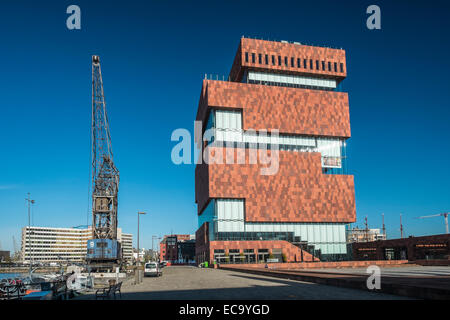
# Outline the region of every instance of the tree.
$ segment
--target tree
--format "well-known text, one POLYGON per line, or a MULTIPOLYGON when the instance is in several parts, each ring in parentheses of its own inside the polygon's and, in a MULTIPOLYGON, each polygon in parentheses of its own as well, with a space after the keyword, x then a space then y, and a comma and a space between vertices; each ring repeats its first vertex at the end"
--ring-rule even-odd
POLYGON ((19 251, 17 251, 13 253, 11 260, 15 262, 17 262, 21 260, 22 259, 21 254, 21 252, 19 251))
POLYGON ((152 256, 151 252, 149 251, 151 250, 146 250, 144 254, 143 260, 145 261, 143 262, 147 262, 151 260, 152 256))

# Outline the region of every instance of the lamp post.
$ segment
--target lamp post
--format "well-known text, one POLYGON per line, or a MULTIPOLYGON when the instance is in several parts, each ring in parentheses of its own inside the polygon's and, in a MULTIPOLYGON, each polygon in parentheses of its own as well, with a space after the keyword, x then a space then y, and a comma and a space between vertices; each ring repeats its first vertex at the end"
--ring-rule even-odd
POLYGON ((160 236, 159 235, 157 239, 158 239, 157 255, 157 260, 160 261, 160 247, 161 249, 160 245, 162 237, 160 236))
POLYGON ((146 214, 146 212, 137 212, 138 214, 138 229, 137 234, 138 232, 137 243, 137 265, 141 264, 140 263, 140 259, 139 244, 139 221, 140 221, 139 219, 141 214, 146 214))
POLYGON ((155 235, 153 235, 152 238, 152 253, 153 259, 157 259, 156 258, 154 251, 154 239, 158 239, 159 238, 155 235))
POLYGON ((31 221, 30 216, 31 218, 30 211, 30 206, 35 203, 35 200, 32 200, 30 197, 30 193, 28 193, 28 198, 24 199, 27 201, 28 205, 28 243, 29 249, 28 247, 29 258, 30 262, 29 260, 30 265, 29 269, 30 275, 31 273, 32 267, 31 248, 31 241, 30 237, 31 231, 31 221))

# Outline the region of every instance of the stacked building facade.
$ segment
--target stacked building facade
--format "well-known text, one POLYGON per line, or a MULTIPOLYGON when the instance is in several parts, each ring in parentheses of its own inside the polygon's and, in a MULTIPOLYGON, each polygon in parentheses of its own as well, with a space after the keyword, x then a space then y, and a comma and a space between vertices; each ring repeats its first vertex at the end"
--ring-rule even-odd
POLYGON ((356 220, 354 185, 353 176, 346 173, 346 141, 350 136, 349 95, 340 88, 346 76, 345 50, 310 46, 293 43, 241 38, 230 73, 226 81, 204 79, 196 118, 202 125, 202 137, 196 141, 201 148, 201 158, 195 168, 195 195, 198 211, 198 229, 196 233, 196 261, 238 262, 285 261, 310 261, 339 259, 347 255, 346 240, 346 226, 356 220))

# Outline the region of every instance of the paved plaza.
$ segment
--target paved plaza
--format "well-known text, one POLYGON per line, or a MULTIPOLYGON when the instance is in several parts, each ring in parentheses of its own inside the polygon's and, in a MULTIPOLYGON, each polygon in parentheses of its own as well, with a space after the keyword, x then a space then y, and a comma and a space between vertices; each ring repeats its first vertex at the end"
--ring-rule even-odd
MULTIPOLYGON (((361 299, 365 300, 380 299, 406 299, 404 297, 339 287, 330 286, 258 275, 247 274, 229 270, 211 269, 205 269, 188 266, 171 266, 163 269, 163 275, 159 277, 145 277, 142 283, 134 286, 133 281, 128 281, 122 288, 122 299, 177 300, 202 300, 206 299, 219 300, 254 299, 287 300, 310 299, 361 299)), ((78 298, 87 299, 94 299, 94 295, 87 295, 78 298)))

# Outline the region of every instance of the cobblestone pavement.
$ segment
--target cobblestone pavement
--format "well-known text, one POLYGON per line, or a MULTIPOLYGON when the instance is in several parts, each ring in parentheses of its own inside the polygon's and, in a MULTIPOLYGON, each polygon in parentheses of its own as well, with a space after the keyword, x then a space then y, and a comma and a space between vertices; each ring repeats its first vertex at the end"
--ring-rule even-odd
MULTIPOLYGON (((232 271, 216 269, 204 269, 188 266, 171 266, 163 269, 163 275, 159 277, 145 277, 142 283, 135 285, 131 283, 122 286, 122 299, 177 300, 202 300, 206 299, 219 300, 254 299, 291 300, 306 299, 362 299, 366 300, 377 299, 406 299, 402 297, 385 294, 318 284, 243 273, 232 271)), ((94 299, 94 295, 84 295, 78 299, 94 299)))

